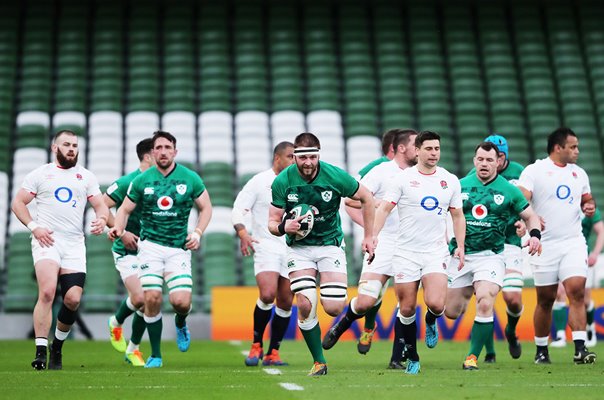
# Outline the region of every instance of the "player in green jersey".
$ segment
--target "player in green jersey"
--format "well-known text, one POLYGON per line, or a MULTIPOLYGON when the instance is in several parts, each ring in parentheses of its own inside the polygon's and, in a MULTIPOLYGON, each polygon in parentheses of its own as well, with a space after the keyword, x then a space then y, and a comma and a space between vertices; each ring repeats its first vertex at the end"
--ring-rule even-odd
POLYGON ((295 164, 282 171, 275 179, 272 185, 272 201, 269 211, 269 231, 276 236, 287 235, 286 240, 288 247, 287 264, 292 291, 296 296, 298 308, 298 325, 314 360, 314 364, 309 375, 314 376, 327 374, 327 366, 321 345, 321 332, 316 311, 318 303, 316 285, 317 272, 320 274, 320 297, 323 308, 330 315, 335 317, 343 311, 347 297, 347 280, 346 259, 339 210, 342 197, 348 197, 361 200, 365 224, 362 249, 372 256, 375 248, 373 238, 374 202, 371 193, 343 170, 332 165, 319 160, 320 144, 319 140, 313 133, 302 133, 295 138, 294 145, 295 164), (301 204, 310 205, 314 215, 314 224, 311 231, 304 237, 295 234, 302 228, 301 221, 306 215, 296 218, 288 218, 292 209, 301 204))
MULTIPOLYGON (((504 279, 504 285, 502 289, 503 298, 507 306, 506 311, 508 321, 505 328, 505 335, 508 342, 508 348, 512 357, 516 359, 520 357, 522 349, 516 335, 516 326, 522 314, 523 307, 522 298, 522 289, 524 285, 522 270, 523 263, 522 259, 521 238, 526 232, 526 228, 516 215, 513 215, 509 223, 506 233, 506 239, 504 247, 504 253, 506 268, 504 279)), ((509 159, 509 148, 507 140, 503 136, 495 134, 487 137, 484 141, 493 143, 497 146, 499 153, 497 173, 513 184, 516 184, 524 168, 522 165, 509 159)), ((492 363, 496 361, 496 357, 493 338, 491 336, 486 343, 485 363, 492 363)), ((475 175, 475 168, 473 168, 468 175, 475 175)))
MULTIPOLYGON (((591 298, 591 290, 595 281, 595 265, 601 252, 604 247, 604 223, 602 219, 600 210, 596 208, 594 215, 591 217, 583 216, 582 221, 582 232, 589 246, 589 239, 593 231, 596 233, 596 240, 592 247, 588 249, 589 253, 587 263, 589 267, 587 277, 585 289, 585 299, 587 330, 587 339, 585 343, 587 347, 594 347, 597 343, 596 329, 594 320, 595 308, 594 302, 591 298)), ((553 306, 553 324, 556 335, 555 339, 549 344, 553 347, 566 347, 566 328, 568 317, 568 307, 566 302, 567 298, 563 285, 559 284, 556 300, 553 306)))
POLYGON ((395 152, 393 147, 393 143, 395 138, 402 129, 390 129, 383 134, 382 137, 381 148, 384 155, 372 161, 362 168, 359 172, 359 180, 363 178, 368 172, 376 166, 384 162, 392 160, 395 152))
POLYGON ((176 155, 176 138, 168 132, 158 131, 153 135, 153 156, 157 164, 135 178, 130 185, 127 195, 117 213, 114 226, 109 232, 110 239, 115 240, 123 235, 129 217, 136 208, 140 207, 140 221, 141 225, 138 256, 140 268, 139 276, 144 292, 144 318, 147 326, 152 352, 145 365, 146 368, 157 368, 162 366, 161 346, 162 320, 161 308, 163 283, 168 287, 169 300, 176 312, 175 319, 178 347, 180 351, 187 351, 190 345, 190 334, 185 320, 191 309, 192 291, 191 252, 200 249, 200 239, 210 220, 212 212, 211 201, 203 182, 197 173, 173 161, 176 155), (194 203, 199 210, 199 217, 194 232, 188 234, 188 219, 194 203))
MULTIPOLYGON (((116 350, 125 354, 125 360, 134 366, 144 366, 144 359, 138 348, 146 327, 142 307, 144 303, 143 291, 138 276, 139 267, 137 258, 138 248, 137 244, 140 233, 140 212, 137 207, 129 218, 124 235, 113 242, 112 251, 114 258, 115 265, 126 288, 128 295, 122 302, 115 314, 109 318, 109 330, 111 343, 116 350), (127 317, 133 314, 131 339, 127 345, 124 338, 122 325, 127 317)), ((150 137, 139 142, 135 148, 140 162, 138 169, 120 178, 110 185, 103 197, 106 205, 110 208, 119 208, 124 200, 130 183, 139 175, 155 164, 152 153, 153 147, 153 141, 150 137)), ((114 223, 114 216, 110 214, 108 226, 112 227, 114 223)))
MULTIPOLYGON (((503 278, 505 270, 505 263, 503 254, 507 228, 513 215, 517 215, 524 220, 532 236, 527 244, 530 255, 540 252, 540 220, 519 189, 497 174, 497 168, 499 152, 497 146, 490 142, 482 142, 476 148, 474 162, 476 173, 460 180, 462 190, 463 210, 466 219, 465 256, 465 264, 462 269, 454 258, 449 267, 450 281, 446 304, 446 317, 453 319, 458 318, 465 310, 472 295, 476 295, 476 315, 472 329, 470 350, 462 368, 467 370, 478 369, 476 361, 486 342, 493 334, 494 321, 493 310, 496 297, 503 285, 503 278)), ((450 242, 450 249, 452 253, 457 246, 455 238, 450 242)))

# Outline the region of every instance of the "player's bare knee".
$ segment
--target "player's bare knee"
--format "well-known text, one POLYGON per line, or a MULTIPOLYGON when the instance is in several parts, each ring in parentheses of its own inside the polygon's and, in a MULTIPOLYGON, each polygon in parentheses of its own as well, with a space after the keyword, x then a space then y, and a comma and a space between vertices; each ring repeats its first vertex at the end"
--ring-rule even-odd
POLYGON ((354 304, 354 311, 358 314, 364 314, 376 304, 377 300, 377 299, 372 297, 360 295, 356 298, 356 300, 354 304))
POLYGON ((268 288, 266 289, 260 289, 260 292, 259 297, 262 302, 266 304, 272 304, 274 301, 276 297, 276 289, 272 288, 268 288))
POLYGON ((137 309, 141 309, 144 305, 144 298, 143 293, 138 293, 134 294, 130 294, 130 300, 133 306, 137 309))
POLYGON ((69 309, 73 311, 77 310, 79 308, 80 302, 80 296, 74 295, 70 295, 68 294, 63 300, 63 304, 69 309))
POLYGON ((325 312, 329 315, 333 317, 335 317, 339 315, 344 310, 345 306, 345 302, 327 301, 322 300, 322 304, 325 312))
POLYGON ((54 301, 55 296, 56 292, 56 288, 41 288, 39 291, 38 300, 40 303, 47 304, 52 304, 54 301))
POLYGON ((477 312, 482 315, 486 315, 492 313, 493 308, 494 304, 494 299, 491 298, 487 296, 477 299, 477 312))

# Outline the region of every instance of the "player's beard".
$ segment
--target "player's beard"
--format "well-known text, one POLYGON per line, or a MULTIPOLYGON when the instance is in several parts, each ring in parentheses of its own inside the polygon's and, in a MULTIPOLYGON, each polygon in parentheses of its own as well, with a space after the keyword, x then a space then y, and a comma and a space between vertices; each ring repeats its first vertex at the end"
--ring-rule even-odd
POLYGON ((76 153, 75 157, 73 159, 69 159, 65 156, 63 154, 60 150, 57 150, 56 156, 58 164, 64 169, 68 169, 73 167, 77 164, 78 160, 79 153, 76 153))
POLYGON ((306 167, 298 165, 298 169, 300 174, 304 179, 308 181, 312 179, 317 171, 318 165, 311 165, 310 167, 306 167))

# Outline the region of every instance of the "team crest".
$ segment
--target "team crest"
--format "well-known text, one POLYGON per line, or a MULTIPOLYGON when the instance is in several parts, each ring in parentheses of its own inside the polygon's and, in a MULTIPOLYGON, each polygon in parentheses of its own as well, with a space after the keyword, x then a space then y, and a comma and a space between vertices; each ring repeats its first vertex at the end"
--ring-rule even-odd
POLYGON ((577 179, 578 177, 577 173, 573 171, 572 174, 573 178, 577 179))
POLYGON ((441 187, 443 190, 448 189, 448 185, 446 181, 445 180, 441 180, 440 183, 441 187))
POLYGON ((324 191, 322 192, 321 193, 322 198, 325 202, 329 202, 332 198, 332 191, 324 191))
POLYGON ((503 195, 497 194, 495 195, 494 196, 494 200, 495 204, 500 205, 504 202, 505 197, 503 195))
POLYGON ((469 198, 469 193, 465 192, 463 192, 462 191, 461 196, 462 201, 467 201, 469 198))
MULTIPOLYGON (((77 179, 81 181, 83 178, 81 174, 77 173, 76 176, 77 179)), ((573 171, 573 173, 575 176, 576 178, 576 175, 573 171)))
POLYGON ((177 185, 176 186, 176 190, 178 194, 183 195, 186 193, 187 189, 187 185, 185 184, 179 184, 177 185))

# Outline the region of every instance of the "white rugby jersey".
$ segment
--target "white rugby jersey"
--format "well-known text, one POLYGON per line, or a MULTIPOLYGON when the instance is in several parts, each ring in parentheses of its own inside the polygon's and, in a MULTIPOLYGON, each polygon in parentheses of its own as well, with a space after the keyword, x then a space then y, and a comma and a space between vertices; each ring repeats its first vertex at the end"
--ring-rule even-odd
POLYGON ((556 165, 549 157, 537 161, 525 168, 520 177, 518 185, 533 193, 531 203, 536 213, 544 219, 545 227, 542 233, 542 241, 546 242, 573 239, 583 239, 581 221, 581 201, 582 195, 590 193, 589 179, 584 170, 575 164, 568 164, 563 167, 556 165))
POLYGON ((252 227, 253 237, 260 242, 254 246, 258 249, 269 250, 272 252, 286 252, 285 236, 279 237, 272 235, 268 229, 268 224, 269 206, 272 200, 271 186, 277 175, 276 175, 272 168, 255 175, 247 182, 237 196, 234 203, 233 208, 237 208, 243 213, 249 210, 252 216, 252 227))
MULTIPOLYGON (((403 171, 395 161, 389 161, 380 164, 372 168, 360 181, 366 188, 373 193, 374 199, 383 200, 389 185, 392 181, 396 179, 396 175, 401 173, 403 171)), ((388 217, 383 228, 380 233, 391 234, 396 234, 398 231, 399 222, 396 210, 393 210, 388 217)))
POLYGON ((445 251, 447 247, 446 236, 446 218, 449 208, 461 208, 462 204, 460 183, 458 178, 441 167, 437 167, 434 173, 429 175, 423 174, 414 166, 401 171, 391 183, 383 199, 397 205, 399 218, 399 230, 396 249, 423 253, 445 251))
POLYGON ((54 163, 49 163, 41 166, 27 174, 21 187, 34 195, 37 208, 37 215, 36 222, 42 226, 51 229, 54 233, 70 237, 80 237, 84 236, 83 225, 83 219, 87 202, 90 197, 101 194, 97 178, 88 170, 78 165, 65 170, 54 163))

